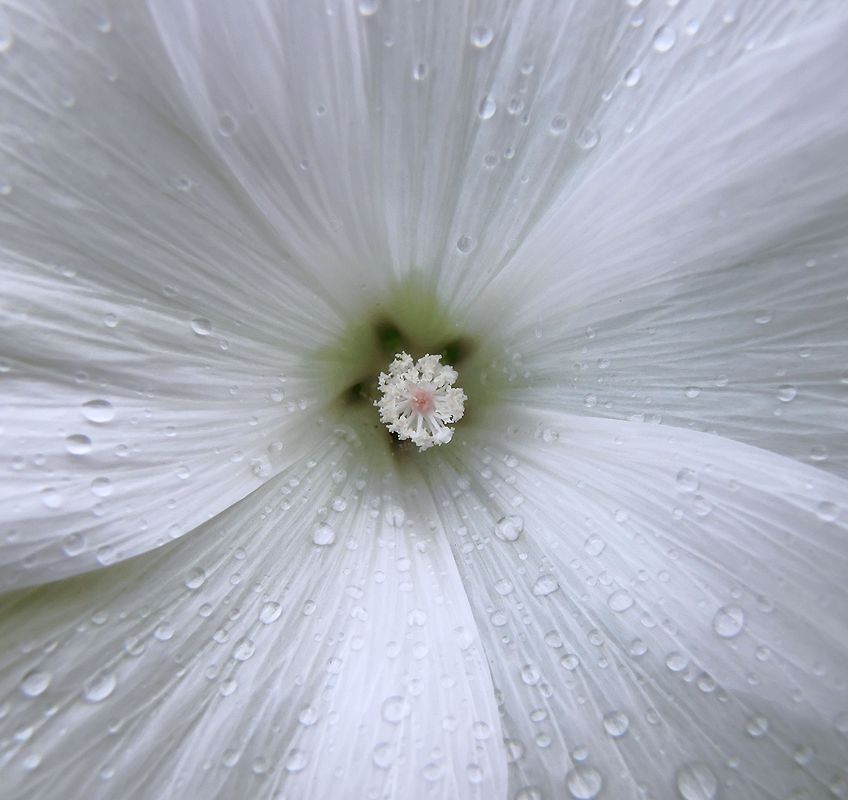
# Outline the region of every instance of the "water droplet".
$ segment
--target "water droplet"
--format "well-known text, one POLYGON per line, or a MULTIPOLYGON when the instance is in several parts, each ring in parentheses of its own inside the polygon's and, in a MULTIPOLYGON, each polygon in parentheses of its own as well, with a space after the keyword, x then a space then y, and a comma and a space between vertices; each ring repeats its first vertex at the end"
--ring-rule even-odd
POLYGON ((479 49, 487 48, 493 40, 494 36, 494 32, 490 27, 483 25, 478 25, 471 28, 470 41, 473 46, 479 49))
POLYGON ((103 672, 98 674, 85 684, 83 695, 85 700, 90 703, 97 703, 101 702, 110 696, 114 690, 117 682, 114 673, 103 672))
POLYGON ((697 473, 693 469, 684 468, 677 473, 676 480, 677 489, 682 492, 689 493, 697 491, 700 485, 697 473))
POLYGON ((328 523, 322 523, 317 526, 313 532, 312 539, 313 543, 318 546, 327 546, 333 544, 335 540, 335 531, 328 523))
POLYGON ((660 53, 665 53, 672 49, 676 41, 676 34, 674 30, 667 26, 661 26, 656 32, 653 39, 653 46, 654 50, 660 53))
POLYGON ((718 782, 713 773, 708 766, 702 763, 691 763, 683 766, 676 772, 676 781, 678 790, 683 800, 714 800, 718 789, 718 782))
POLYGON ((689 658, 684 654, 677 652, 671 652, 666 658, 666 666, 673 672, 679 672, 685 670, 689 663, 689 658))
POLYGON ((637 85, 641 79, 641 71, 639 67, 632 67, 625 73, 623 81, 625 86, 629 87, 633 87, 637 85))
POLYGON ((113 419, 115 415, 115 410, 110 402, 102 399, 96 399, 87 402, 82 405, 82 413, 85 419, 93 423, 99 424, 103 424, 107 423, 113 419))
POLYGON ((577 800, 591 800, 596 797, 602 788, 603 782, 601 774, 594 768, 584 765, 580 765, 569 771, 566 777, 566 784, 571 796, 577 800))
POLYGON ((790 384, 785 384, 778 387, 777 397, 780 401, 786 403, 791 402, 797 395, 797 391, 796 387, 790 384))
POLYGON ((773 317, 772 313, 766 310, 760 310, 755 313, 755 322, 760 325, 764 325, 770 323, 773 317))
POLYGON ((745 621, 745 615, 743 609, 737 606, 728 605, 720 608, 717 612, 713 620, 713 629, 717 635, 723 638, 734 638, 742 631, 745 621))
POLYGON ((581 129, 575 138, 577 145, 582 149, 588 151, 594 149, 598 144, 600 140, 600 134, 598 130, 592 126, 588 125, 581 129))
POLYGON ((478 115, 481 120, 488 120, 492 118, 496 112, 497 108, 497 105, 495 101, 491 96, 487 95, 480 101, 478 108, 478 115))
POLYGON ((206 574, 204 570, 198 567, 191 570, 186 577, 184 581, 185 586, 190 590, 197 590, 203 585, 206 579, 206 574))
POLYGON ((423 62, 418 62, 420 63, 416 64, 413 70, 413 79, 420 82, 426 79, 428 72, 428 68, 427 64, 423 62))
POLYGON ((549 595, 554 592, 559 588, 558 580, 551 574, 544 574, 537 579, 532 588, 533 595, 540 597, 549 595))
POLYGON ((576 670, 580 663, 579 658, 576 654, 568 653, 559 660, 562 667, 570 671, 576 670))
POLYGON ((598 535, 591 535, 585 540, 584 548, 587 554, 594 557, 599 556, 605 549, 605 543, 598 535))
POLYGON ((380 0, 359 0, 357 7, 359 15, 367 17, 374 15, 379 10, 380 4, 380 0))
POLYGON ((63 540, 63 551, 69 556, 73 557, 81 553, 85 548, 85 537, 79 533, 73 533, 66 536, 63 540))
POLYGON ((382 715, 385 720, 393 724, 398 724, 410 714, 412 709, 409 702, 406 698, 398 696, 393 696, 386 699, 382 706, 382 715))
POLYGON ((49 487, 42 490, 41 495, 42 501, 45 507, 51 510, 55 510, 61 507, 63 503, 63 498, 56 488, 49 487))
POLYGON ((237 642, 232 656, 238 661, 246 661, 254 655, 255 651, 255 644, 251 639, 243 638, 237 642))
POLYGON ((304 751, 296 749, 292 749, 287 755, 285 763, 286 770, 291 773, 299 772, 307 766, 308 762, 308 757, 304 751))
POLYGON ((834 503, 827 501, 823 501, 818 504, 816 511, 817 515, 821 520, 829 522, 835 521, 838 516, 838 507, 834 503))
POLYGON ((191 320, 191 327, 195 334, 199 336, 207 336, 211 334, 212 330, 212 324, 207 318, 195 318, 191 320))
POLYGON ((472 252, 476 245, 476 240, 471 236, 466 234, 459 237, 456 244, 457 250, 462 254, 466 255, 472 252))
POLYGON ((372 759, 376 767, 383 769, 389 769, 394 761, 394 753, 391 744, 385 743, 378 743, 374 748, 372 752, 372 759))
POLYGON ((527 685, 535 685, 539 682, 541 675, 537 667, 528 663, 522 667, 520 672, 522 681, 527 685))
POLYGON ((265 624, 271 624, 280 618, 283 609, 280 603, 273 601, 268 601, 263 606, 260 612, 259 617, 260 621, 265 624))
POLYGON ((494 532, 497 538, 503 541, 514 542, 520 537, 524 527, 524 521, 522 517, 515 515, 509 515, 501 518, 495 525, 494 532))
POLYGON ((318 719, 318 713, 311 705, 306 705, 298 712, 298 719, 301 724, 308 727, 316 723, 318 719))
POLYGON ((622 589, 615 592, 608 598, 608 605, 612 611, 619 613, 625 611, 633 606, 634 602, 633 598, 627 591, 622 589))
POLYGON ((22 694, 28 697, 33 698, 43 694, 47 689, 51 681, 52 676, 47 672, 38 670, 34 670, 27 673, 22 679, 19 687, 22 694))
POLYGON ((612 711, 603 716, 603 722, 604 728, 608 735, 615 738, 623 736, 627 731, 629 727, 629 719, 626 714, 620 711, 612 711))
POLYGON ((100 477, 93 480, 90 486, 92 493, 99 497, 106 497, 112 494, 113 488, 110 480, 104 477, 100 477))
POLYGON ((73 434, 66 437, 65 442, 66 449, 69 454, 76 455, 84 455, 91 451, 92 444, 91 440, 88 436, 81 434, 73 434))
POLYGON ((466 769, 466 774, 469 782, 473 784, 480 784, 484 778, 484 774, 482 769, 477 763, 469 763, 466 769))
POLYGON ((218 122, 218 130, 222 137, 229 137, 235 134, 238 129, 238 122, 229 114, 225 113, 220 116, 218 122))
POLYGON ((567 130, 569 123, 565 115, 557 114, 552 119, 549 126, 552 134, 557 135, 561 135, 567 130))
POLYGON ((746 722, 746 732, 753 738, 758 738, 764 735, 768 730, 768 720, 763 714, 753 714, 746 722))

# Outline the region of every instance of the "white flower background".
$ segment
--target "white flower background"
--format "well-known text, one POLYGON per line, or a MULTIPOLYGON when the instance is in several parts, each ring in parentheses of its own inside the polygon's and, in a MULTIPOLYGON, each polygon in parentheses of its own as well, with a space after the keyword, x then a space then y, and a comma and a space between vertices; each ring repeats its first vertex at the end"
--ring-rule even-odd
POLYGON ((9 798, 557 798, 810 799, 848 796, 848 347, 848 9, 843 2, 771 0, 465 2, 461 0, 129 0, 112 3, 6 0, 0 10, 0 364, 2 471, 0 486, 0 791, 9 798), (488 414, 474 418, 474 395, 450 445, 393 463, 373 426, 351 424, 330 401, 317 355, 412 275, 425 280, 441 307, 495 353, 488 414))

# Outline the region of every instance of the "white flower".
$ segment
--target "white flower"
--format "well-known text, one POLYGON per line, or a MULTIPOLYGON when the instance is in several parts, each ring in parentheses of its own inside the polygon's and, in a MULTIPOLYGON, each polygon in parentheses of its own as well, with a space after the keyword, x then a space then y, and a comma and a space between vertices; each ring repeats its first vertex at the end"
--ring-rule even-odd
POLYGON ((845 6, 838 2, 403 2, 160 0, 100 3, 7 0, 0 14, 0 227, 3 475, 0 538, 0 760, 4 795, 16 798, 636 798, 826 798, 848 793, 846 334, 848 330, 848 109, 845 6), (423 453, 387 433, 374 406, 378 377, 399 353, 440 355, 468 396, 451 442, 423 453))

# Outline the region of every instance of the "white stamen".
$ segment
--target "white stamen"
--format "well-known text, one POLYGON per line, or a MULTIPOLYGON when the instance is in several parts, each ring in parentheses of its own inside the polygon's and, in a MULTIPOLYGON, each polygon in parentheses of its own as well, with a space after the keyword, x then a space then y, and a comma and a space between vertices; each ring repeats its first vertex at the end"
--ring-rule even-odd
POLYGON ((441 355, 426 355, 415 362, 409 354, 403 352, 396 355, 389 368, 389 372, 380 374, 378 384, 382 397, 374 404, 379 410, 381 421, 402 440, 411 440, 421 452, 435 445, 445 444, 451 440, 454 430, 448 426, 462 418, 467 397, 462 389, 452 387, 459 374, 450 366, 441 364, 441 355))

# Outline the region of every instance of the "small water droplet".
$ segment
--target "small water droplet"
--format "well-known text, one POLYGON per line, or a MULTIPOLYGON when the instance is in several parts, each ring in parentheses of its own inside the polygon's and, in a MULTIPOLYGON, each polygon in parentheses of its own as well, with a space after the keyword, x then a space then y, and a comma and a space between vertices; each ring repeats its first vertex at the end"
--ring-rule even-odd
POLYGON ((260 611, 259 620, 264 624, 271 624, 280 618, 283 609, 280 603, 273 601, 269 601, 265 603, 260 611))
POLYGON ((207 318, 195 318, 191 320, 191 327, 195 334, 199 336, 207 336, 211 334, 212 330, 212 324, 207 318))
POLYGON ((476 242, 474 238, 467 234, 461 236, 457 241, 456 247, 459 252, 466 255, 472 252, 476 246, 476 242))
POLYGON ((718 782, 710 768, 702 763, 691 763, 683 766, 676 772, 676 781, 678 790, 683 800, 714 800, 718 789, 718 782))
POLYGON ((497 108, 496 102, 492 97, 487 95, 480 102, 478 108, 478 115, 481 120, 489 120, 495 115, 497 108))
POLYGON ((85 548, 86 544, 85 537, 79 533, 73 533, 66 536, 63 540, 63 549, 66 555, 73 557, 81 553, 85 548))
POLYGON ((745 624, 745 615, 743 609, 737 606, 729 605, 720 608, 715 615, 713 622, 713 629, 716 634, 723 638, 733 638, 740 634, 745 624))
POLYGON ((561 114, 557 114, 552 119, 549 127, 552 134, 557 135, 561 135, 568 129, 569 123, 565 115, 561 114))
POLYGON ((197 590, 203 585, 206 579, 206 574, 204 570, 198 567, 191 570, 186 577, 184 581, 185 586, 190 590, 197 590))
POLYGON ((59 508, 63 505, 63 497, 56 488, 49 487, 42 490, 41 495, 42 501, 45 507, 51 510, 55 510, 59 508))
POLYGON ((483 49, 489 46, 493 40, 494 36, 494 32, 492 28, 484 25, 477 25, 471 28, 470 41, 473 46, 479 49, 483 49))
POLYGON ((107 423, 113 419, 115 415, 115 410, 110 402, 102 399, 97 399, 86 402, 82 406, 82 413, 85 419, 96 424, 103 424, 107 423))
POLYGON ((632 67, 625 73, 623 81, 625 86, 630 87, 636 86, 641 81, 641 69, 638 67, 632 67))
POLYGON ((237 642, 232 656, 238 661, 245 662, 255 654, 255 644, 251 639, 243 638, 237 642))
POLYGON ((634 602, 633 598, 627 591, 622 589, 615 592, 608 598, 608 605, 611 610, 618 613, 624 612, 633 606, 634 602))
POLYGON ((398 724, 411 713, 411 704, 406 698, 399 696, 393 696, 388 698, 383 702, 382 709, 382 715, 385 720, 393 724, 398 724))
POLYGON ((784 384, 780 386, 779 385, 777 394, 779 401, 786 403, 791 402, 797 395, 797 391, 796 387, 790 384, 784 384))
POLYGON ((587 125, 582 128, 575 138, 578 147, 586 151, 594 149, 598 144, 600 140, 600 134, 598 130, 591 125, 587 125))
POLYGON ((514 542, 520 537, 524 527, 524 521, 522 517, 515 515, 509 515, 501 518, 495 525, 494 532, 497 538, 503 541, 514 542))
POLYGON ((676 41, 676 32, 670 27, 666 26, 662 26, 656 30, 652 43, 654 50, 660 53, 665 53, 672 49, 676 41))
POLYGON ((313 543, 318 546, 327 546, 333 544, 335 540, 335 531, 328 523, 322 523, 317 526, 313 532, 312 539, 313 543))
POLYGON ((23 677, 19 686, 21 693, 30 698, 36 697, 44 693, 50 684, 52 677, 49 672, 38 670, 32 670, 23 677))
POLYGON ((96 675, 89 681, 85 685, 83 693, 84 699, 90 703, 97 703, 101 702, 110 696, 114 690, 117 682, 114 674, 109 672, 101 672, 96 675))
POLYGON ((579 765, 567 773, 566 780, 566 784, 571 796, 577 800, 591 800, 596 797, 601 790, 603 783, 601 774, 595 769, 589 766, 583 765, 579 765))
POLYGON ((428 66, 425 62, 420 62, 415 65, 413 72, 413 79, 416 81, 423 81, 426 79, 428 72, 428 66))
POLYGON ((558 590, 559 586, 558 582, 552 574, 544 574, 537 579, 532 588, 533 594, 538 597, 541 597, 549 595, 558 590))
POLYGON ((690 493, 697 491, 700 485, 699 479, 697 474, 693 469, 684 468, 677 473, 676 480, 676 485, 679 492, 690 493))
POLYGON ((288 754, 285 761, 286 770, 291 773, 301 772, 308 764, 308 757, 304 751, 296 749, 292 749, 288 754))
POLYGON ((585 540, 584 548, 587 554, 594 557, 599 556, 604 550, 606 546, 604 541, 598 535, 591 535, 585 540))
POLYGON ((755 714, 747 719, 745 727, 747 732, 752 738, 758 738, 762 736, 767 732, 769 727, 767 718, 761 714, 755 714))
POLYGON ((222 137, 229 137, 235 134, 238 129, 238 122, 230 114, 224 113, 218 118, 218 130, 222 137))
POLYGON ((69 454, 76 455, 84 455, 91 451, 92 444, 91 440, 88 436, 81 434, 73 434, 66 437, 65 442, 66 449, 69 454))

